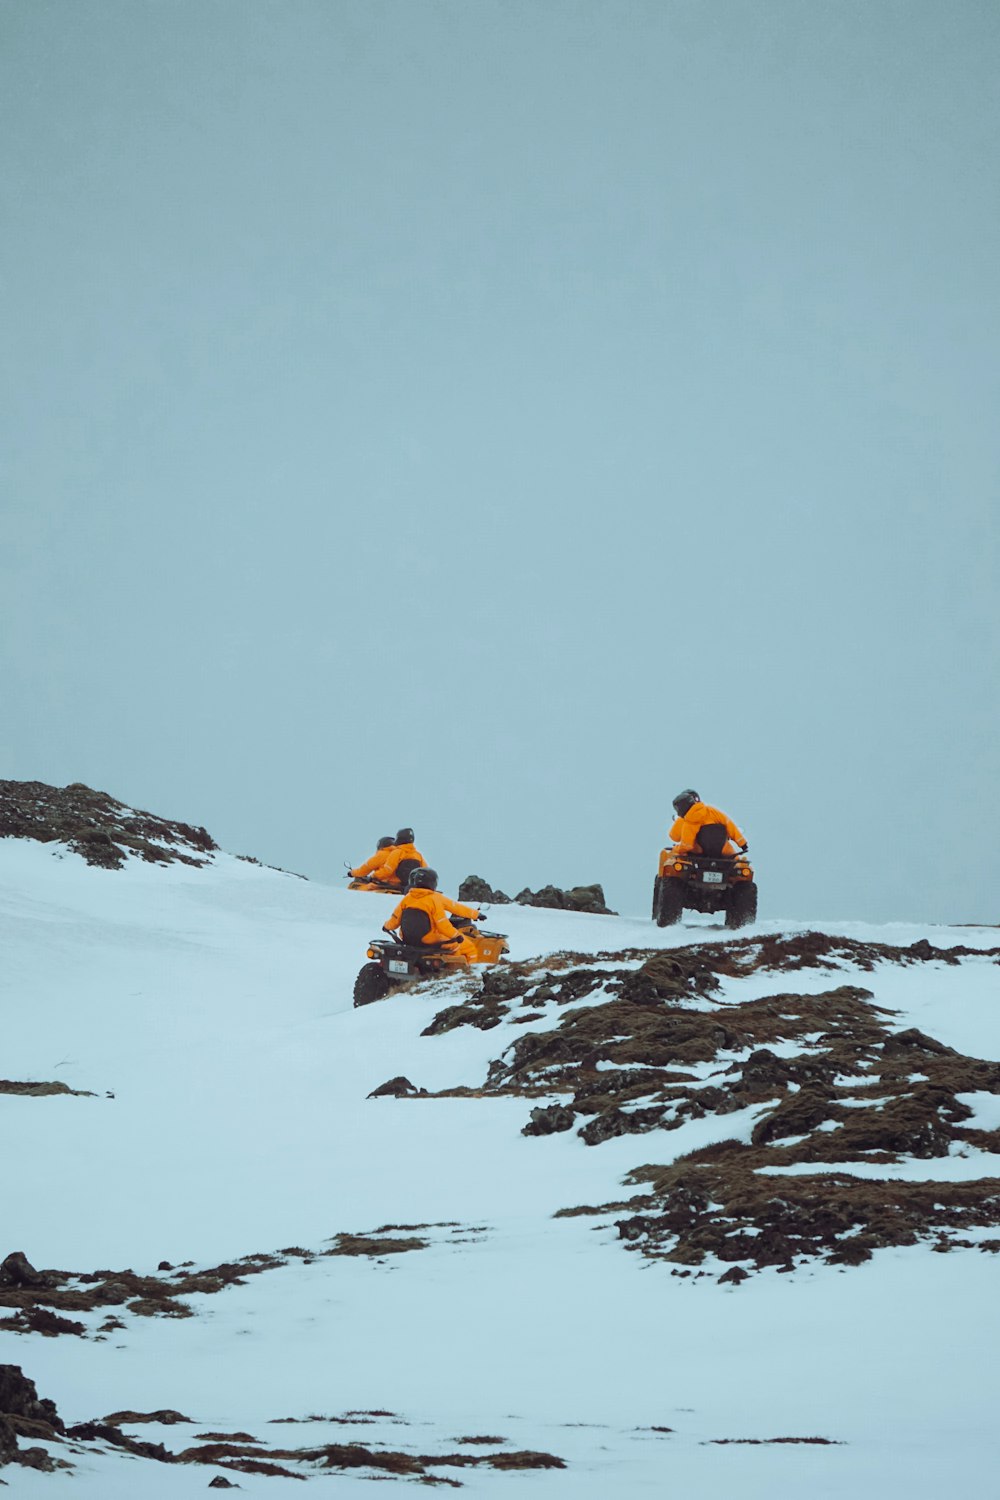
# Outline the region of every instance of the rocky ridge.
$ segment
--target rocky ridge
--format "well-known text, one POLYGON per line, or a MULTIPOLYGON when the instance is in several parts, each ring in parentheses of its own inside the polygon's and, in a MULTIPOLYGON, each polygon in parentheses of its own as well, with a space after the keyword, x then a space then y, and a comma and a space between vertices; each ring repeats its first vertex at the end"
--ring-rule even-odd
MULTIPOLYGON (((739 1004, 719 995, 723 978, 820 970, 836 975, 875 974, 882 965, 1000 963, 1000 949, 936 948, 925 940, 903 948, 808 933, 701 944, 670 951, 561 955, 557 962, 513 964, 488 971, 478 993, 437 1013, 424 1032, 433 1036, 467 1024, 489 1031, 504 1022, 533 1025, 495 1057, 480 1088, 443 1089, 437 1095, 515 1095, 534 1102, 522 1133, 538 1137, 573 1129, 591 1147, 623 1134, 648 1137, 647 1150, 689 1120, 742 1115, 734 1135, 664 1165, 637 1165, 625 1184, 643 1190, 611 1204, 566 1207, 563 1214, 613 1215, 625 1246, 684 1269, 709 1265, 733 1282, 769 1265, 786 1271, 817 1256, 838 1265, 859 1264, 881 1247, 931 1240, 936 1248, 999 1251, 1000 1179, 990 1176, 962 1182, 901 1181, 876 1169, 978 1152, 1000 1156, 1000 1130, 979 1129, 964 1095, 1000 1093, 1000 1063, 968 1057, 914 1028, 895 1030, 892 1011, 877 1004, 872 990, 850 981, 804 995, 788 988, 739 1004)), ((434 1097, 410 1084, 398 1097, 434 1097)))
POLYGON ((493 888, 478 875, 469 875, 461 883, 458 890, 459 901, 477 904, 516 904, 540 908, 563 910, 602 915, 616 915, 606 904, 603 887, 598 883, 563 889, 550 884, 533 893, 527 886, 512 898, 501 891, 493 888))
POLYGON ((40 782, 0 781, 0 837, 20 837, 44 843, 63 844, 92 866, 119 870, 131 856, 162 865, 176 861, 193 866, 204 865, 218 847, 204 828, 168 820, 127 806, 107 794, 77 783, 58 788, 40 782))

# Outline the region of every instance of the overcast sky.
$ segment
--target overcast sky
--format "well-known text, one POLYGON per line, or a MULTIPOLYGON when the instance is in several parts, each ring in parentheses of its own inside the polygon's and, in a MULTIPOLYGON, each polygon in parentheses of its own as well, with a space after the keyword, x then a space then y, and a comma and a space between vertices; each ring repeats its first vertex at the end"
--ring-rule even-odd
POLYGON ((644 912, 674 793, 690 784, 743 825, 757 863, 762 916, 998 922, 1000 610, 1000 7, 991 0, 0 0, 2 641, 0 777, 87 783, 160 814, 205 824, 225 848, 326 879, 406 822, 450 891, 472 870, 504 888, 603 881, 612 907, 644 912))

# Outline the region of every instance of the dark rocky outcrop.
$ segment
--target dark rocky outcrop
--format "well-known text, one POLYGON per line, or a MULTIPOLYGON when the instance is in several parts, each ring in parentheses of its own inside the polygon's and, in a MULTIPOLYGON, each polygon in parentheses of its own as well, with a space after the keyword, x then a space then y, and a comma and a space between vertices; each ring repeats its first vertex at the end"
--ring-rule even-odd
POLYGON ((726 1262, 725 1281, 735 1287, 753 1270, 769 1266, 784 1270, 817 1255, 838 1266, 859 1264, 880 1247, 930 1240, 937 1251, 960 1247, 1000 1254, 1000 1238, 983 1238, 983 1229, 1000 1228, 1000 1181, 989 1178, 953 1184, 935 1179, 901 1182, 868 1175, 872 1166, 946 1157, 956 1151, 1000 1154, 1000 1130, 977 1127, 963 1095, 1000 1092, 1000 1062, 968 1057, 914 1028, 893 1031, 894 1013, 876 1004, 873 991, 844 981, 846 970, 931 963, 997 965, 1000 951, 873 944, 813 932, 692 944, 681 949, 591 954, 562 953, 489 971, 478 994, 436 1016, 426 1036, 467 1024, 486 1028, 532 1020, 532 1030, 503 1033, 505 1042, 478 1090, 465 1085, 442 1094, 518 1096, 533 1103, 522 1134, 537 1138, 573 1129, 593 1149, 618 1136, 645 1136, 645 1160, 656 1161, 654 1142, 693 1119, 743 1113, 739 1134, 665 1165, 638 1168, 625 1181, 647 1190, 620 1202, 562 1210, 565 1215, 625 1213, 616 1223, 627 1247, 682 1268, 726 1262), (738 1004, 721 990, 721 979, 800 969, 830 970, 836 987, 804 994, 780 990, 738 1004))
POLYGON ((135 810, 104 793, 77 782, 60 788, 41 783, 0 780, 0 837, 19 837, 46 843, 64 844, 91 865, 111 869, 121 868, 130 856, 161 864, 177 861, 196 866, 202 865, 218 847, 204 828, 164 819, 147 812, 135 810))
POLYGON ((515 902, 522 905, 594 914, 615 915, 606 905, 603 888, 599 883, 563 889, 550 885, 545 886, 535 893, 526 888, 513 898, 515 902))
POLYGON ((409 1097, 427 1093, 427 1091, 416 1086, 404 1076, 400 1075, 388 1080, 370 1092, 367 1096, 368 1098, 389 1097, 409 1097))
POLYGON ((42 1470, 52 1470, 55 1466, 46 1450, 36 1447, 21 1449, 18 1445, 18 1437, 32 1438, 48 1441, 58 1440, 66 1430, 53 1401, 39 1398, 34 1382, 24 1375, 22 1368, 16 1365, 0 1364, 0 1467, 13 1463, 42 1470))
MULTIPOLYGON (((605 902, 603 888, 599 883, 564 889, 547 884, 535 893, 526 887, 512 900, 516 903, 527 906, 595 914, 614 915, 605 902)), ((469 875, 459 886, 458 899, 469 904, 510 904, 511 898, 501 891, 495 890, 479 876, 469 875)))
POLYGON ((482 878, 474 874, 465 878, 461 883, 458 889, 458 901, 472 905, 493 904, 509 904, 512 899, 500 890, 495 890, 482 878))
POLYGON ((185 1318, 194 1316, 185 1298, 196 1294, 217 1294, 231 1286, 243 1286, 249 1277, 278 1269, 297 1259, 308 1263, 317 1258, 351 1255, 379 1257, 425 1248, 428 1241, 412 1236, 405 1239, 376 1230, 369 1234, 339 1233, 318 1251, 289 1246, 275 1252, 250 1254, 237 1261, 197 1270, 189 1261, 176 1270, 167 1262, 160 1262, 161 1275, 137 1274, 131 1269, 76 1273, 59 1270, 36 1271, 21 1251, 11 1253, 0 1264, 0 1330, 21 1334, 91 1336, 91 1331, 79 1318, 65 1316, 109 1310, 97 1336, 125 1326, 119 1316, 185 1318))

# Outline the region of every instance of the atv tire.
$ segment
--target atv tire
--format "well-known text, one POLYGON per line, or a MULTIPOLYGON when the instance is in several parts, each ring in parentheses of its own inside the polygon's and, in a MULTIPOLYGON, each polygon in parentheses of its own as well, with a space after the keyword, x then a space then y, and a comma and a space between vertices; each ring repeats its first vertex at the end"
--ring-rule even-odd
POLYGON ((658 917, 659 903, 661 880, 659 876, 654 879, 652 903, 652 918, 655 922, 658 917))
POLYGON ((684 891, 682 881, 678 879, 666 878, 660 880, 659 896, 656 917, 656 922, 659 927, 674 925, 680 920, 684 905, 684 891))
POLYGON ((391 987, 389 979, 380 964, 372 962, 363 966, 356 977, 353 993, 353 1003, 356 1008, 385 998, 391 987))
POLYGON ((757 916, 757 887, 753 881, 734 886, 726 912, 725 924, 727 928, 736 929, 753 923, 757 916))

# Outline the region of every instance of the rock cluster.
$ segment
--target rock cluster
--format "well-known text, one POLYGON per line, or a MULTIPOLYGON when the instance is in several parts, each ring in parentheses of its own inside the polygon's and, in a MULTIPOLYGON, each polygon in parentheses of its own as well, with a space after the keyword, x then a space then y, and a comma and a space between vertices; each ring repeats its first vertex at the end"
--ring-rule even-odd
POLYGON ((693 945, 677 950, 593 955, 565 954, 489 972, 479 993, 440 1012, 423 1032, 430 1036, 465 1025, 491 1030, 505 1021, 551 1022, 519 1034, 491 1064, 479 1094, 516 1095, 533 1102, 523 1134, 541 1137, 572 1130, 593 1148, 617 1136, 644 1135, 644 1160, 655 1162, 655 1138, 692 1120, 745 1113, 740 1132, 666 1165, 639 1167, 625 1181, 645 1191, 619 1202, 562 1211, 626 1215, 616 1221, 626 1247, 681 1268, 721 1262, 732 1285, 767 1265, 786 1270, 815 1256, 840 1265, 859 1264, 879 1248, 930 1239, 937 1250, 965 1247, 1000 1250, 1000 1179, 899 1181, 851 1171, 975 1152, 1000 1155, 1000 1130, 977 1128, 966 1095, 1000 1092, 1000 1064, 966 1056, 914 1028, 893 1030, 893 1014, 874 1003, 873 991, 843 982, 821 993, 775 992, 738 1004, 718 998, 721 977, 827 967, 842 979, 845 964, 872 974, 883 964, 1000 962, 1000 950, 939 949, 923 942, 902 948, 807 933, 693 945))
POLYGON ((126 806, 107 794, 77 783, 58 788, 40 782, 0 781, 0 837, 21 837, 45 843, 63 843, 91 865, 111 869, 121 868, 130 856, 157 863, 181 862, 201 866, 218 847, 204 828, 167 820, 126 806))
POLYGON ((494 889, 478 875, 469 875, 459 886, 458 897, 460 901, 476 904, 507 904, 514 903, 527 906, 608 915, 615 915, 606 905, 603 888, 600 884, 582 885, 566 889, 547 884, 536 892, 524 887, 513 899, 501 891, 494 889))
POLYGON ((22 1367, 3 1363, 0 1367, 0 1467, 13 1463, 44 1470, 52 1470, 56 1466, 45 1449, 36 1447, 18 1448, 18 1437, 33 1437, 43 1440, 54 1440, 66 1431, 53 1402, 39 1398, 34 1382, 23 1374, 22 1367))

